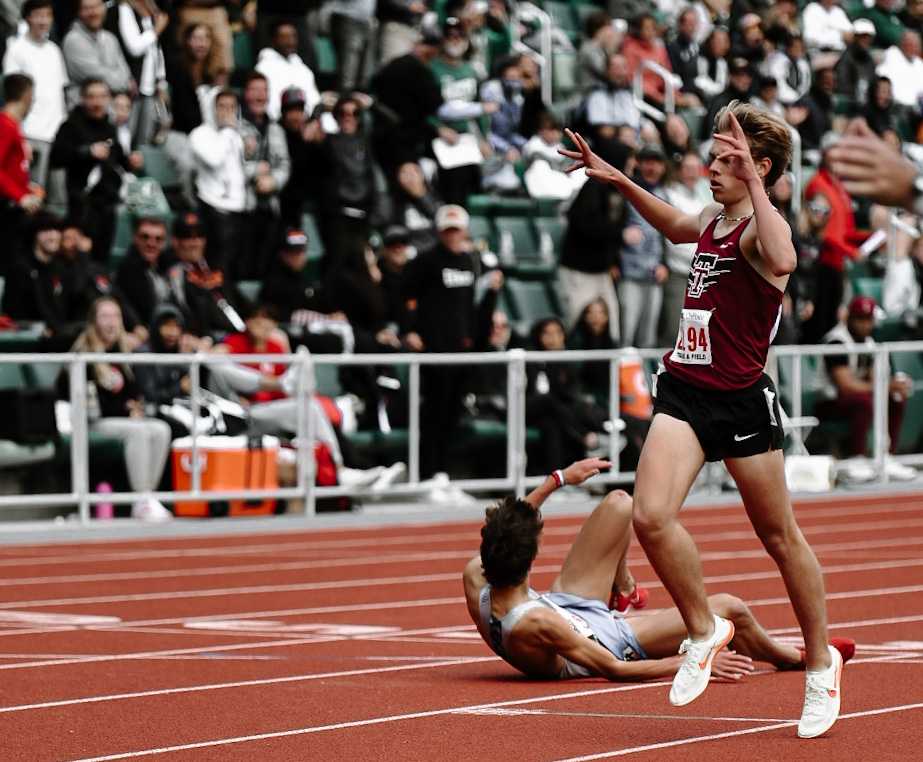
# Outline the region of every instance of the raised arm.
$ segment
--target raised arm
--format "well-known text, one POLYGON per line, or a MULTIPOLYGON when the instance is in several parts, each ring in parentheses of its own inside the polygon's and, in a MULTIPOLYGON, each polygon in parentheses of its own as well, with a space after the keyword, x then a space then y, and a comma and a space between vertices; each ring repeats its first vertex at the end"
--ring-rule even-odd
POLYGON ((556 471, 549 475, 542 484, 537 487, 525 497, 525 501, 538 510, 547 498, 557 489, 565 485, 578 485, 603 471, 611 469, 611 462, 597 458, 590 458, 573 463, 565 469, 556 471))
POLYGON ((571 172, 585 166, 587 176, 598 181, 614 185, 620 192, 648 222, 674 243, 690 243, 698 241, 700 233, 700 224, 699 215, 687 215, 642 188, 620 171, 603 160, 591 150, 584 138, 580 134, 567 129, 566 133, 578 150, 559 149, 559 153, 575 161, 566 171, 571 172))

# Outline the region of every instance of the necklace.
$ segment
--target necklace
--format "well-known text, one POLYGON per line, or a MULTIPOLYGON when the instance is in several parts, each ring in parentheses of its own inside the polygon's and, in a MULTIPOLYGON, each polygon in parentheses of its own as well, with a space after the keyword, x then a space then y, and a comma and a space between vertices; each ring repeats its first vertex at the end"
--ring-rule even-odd
POLYGON ((718 218, 731 222, 737 222, 742 221, 749 218, 753 216, 754 212, 749 213, 749 214, 737 217, 730 217, 723 213, 719 213, 718 218))

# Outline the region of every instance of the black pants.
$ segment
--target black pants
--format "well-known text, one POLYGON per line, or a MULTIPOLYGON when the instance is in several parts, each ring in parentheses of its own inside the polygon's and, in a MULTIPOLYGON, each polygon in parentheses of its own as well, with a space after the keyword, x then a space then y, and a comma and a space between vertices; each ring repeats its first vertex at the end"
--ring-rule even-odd
POLYGON ((420 452, 421 478, 427 478, 439 471, 450 471, 449 452, 455 432, 463 412, 463 399, 467 386, 468 373, 462 366, 423 366, 421 370, 421 381, 423 397, 420 418, 420 452))
POLYGON ((821 344, 825 334, 838 323, 837 313, 843 300, 845 287, 844 278, 844 273, 827 265, 819 263, 816 265, 814 299, 814 311, 810 319, 803 324, 802 335, 802 343, 809 344, 821 344))
POLYGON ((240 248, 236 259, 227 263, 230 277, 235 281, 248 280, 263 280, 278 249, 281 224, 280 218, 270 209, 258 209, 247 215, 242 235, 244 243, 240 248))
POLYGON ((234 272, 241 255, 244 234, 249 224, 249 216, 242 213, 219 210, 199 200, 199 208, 207 237, 206 258, 210 267, 215 270, 222 269, 226 272, 234 272))
POLYGON ((334 13, 330 18, 330 29, 332 40, 336 50, 339 72, 339 92, 346 93, 362 88, 364 84, 365 66, 371 39, 369 22, 334 13))
POLYGON ((321 267, 323 273, 331 272, 348 257, 350 252, 358 249, 362 250, 367 245, 370 233, 370 227, 367 219, 359 219, 336 213, 325 213, 319 218, 320 235, 325 249, 321 267))

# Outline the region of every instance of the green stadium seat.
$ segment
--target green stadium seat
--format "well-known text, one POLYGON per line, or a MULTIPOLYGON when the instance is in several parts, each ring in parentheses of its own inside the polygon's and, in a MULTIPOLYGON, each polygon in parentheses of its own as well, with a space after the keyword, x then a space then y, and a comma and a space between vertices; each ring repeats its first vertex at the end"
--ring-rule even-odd
POLYGON ((577 57, 574 51, 561 50, 553 52, 552 63, 552 83, 553 101, 565 100, 577 91, 577 70, 578 66, 577 57))
POLYGON ((477 245, 483 242, 486 246, 488 250, 495 251, 497 246, 497 240, 496 231, 490 218, 485 216, 472 214, 470 217, 469 228, 470 239, 477 245))
POLYGON ((544 9, 550 16, 555 26, 559 27, 570 39, 573 43, 580 39, 581 34, 579 22, 577 15, 569 2, 561 2, 558 0, 544 0, 541 4, 544 9))
POLYGON ((511 278, 507 278, 504 285, 513 314, 511 317, 517 321, 521 332, 527 332, 535 322, 541 319, 560 315, 556 297, 549 285, 543 281, 527 281, 511 278))
POLYGON ((180 187, 181 183, 180 178, 163 148, 159 146, 145 145, 139 149, 144 158, 144 172, 145 176, 155 179, 165 191, 180 187))
POLYGON ((245 300, 251 304, 256 304, 259 299, 259 294, 262 287, 262 282, 258 280, 245 280, 236 282, 236 287, 245 300))
POLYGON ((539 239, 539 249, 544 252, 550 251, 554 257, 555 261, 559 260, 561 255, 566 224, 562 218, 556 217, 537 217, 534 221, 539 239))
POLYGON ((110 266, 114 269, 124 256, 127 250, 131 245, 133 234, 132 226, 133 224, 133 215, 126 206, 121 205, 117 208, 116 217, 116 224, 112 250, 110 253, 109 262, 110 266))
POLYGON ((880 305, 882 302, 883 280, 881 278, 869 277, 860 277, 850 280, 856 296, 869 296, 875 299, 876 303, 880 305))
POLYGON ((23 366, 23 373, 26 383, 29 388, 44 388, 42 389, 54 388, 56 384, 61 371, 64 366, 60 363, 39 362, 23 366))
POLYGON ((253 69, 256 62, 253 39, 250 33, 245 31, 238 31, 233 34, 232 46, 234 62, 234 68, 239 71, 247 71, 253 69))
POLYGON ((540 247, 531 217, 508 217, 495 217, 498 234, 498 252, 502 266, 520 275, 551 274, 555 268, 555 261, 550 252, 546 254, 540 247))
POLYGON ((323 74, 335 74, 337 71, 337 58, 335 49, 331 39, 328 37, 319 35, 313 39, 315 59, 317 67, 316 72, 323 74))

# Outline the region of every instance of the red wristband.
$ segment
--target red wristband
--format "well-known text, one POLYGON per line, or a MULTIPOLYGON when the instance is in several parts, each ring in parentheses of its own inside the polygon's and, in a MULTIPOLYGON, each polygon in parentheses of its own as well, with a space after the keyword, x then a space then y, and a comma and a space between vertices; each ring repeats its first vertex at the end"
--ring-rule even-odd
POLYGON ((555 482, 557 488, 563 487, 566 483, 563 471, 559 470, 554 470, 551 475, 555 482))

